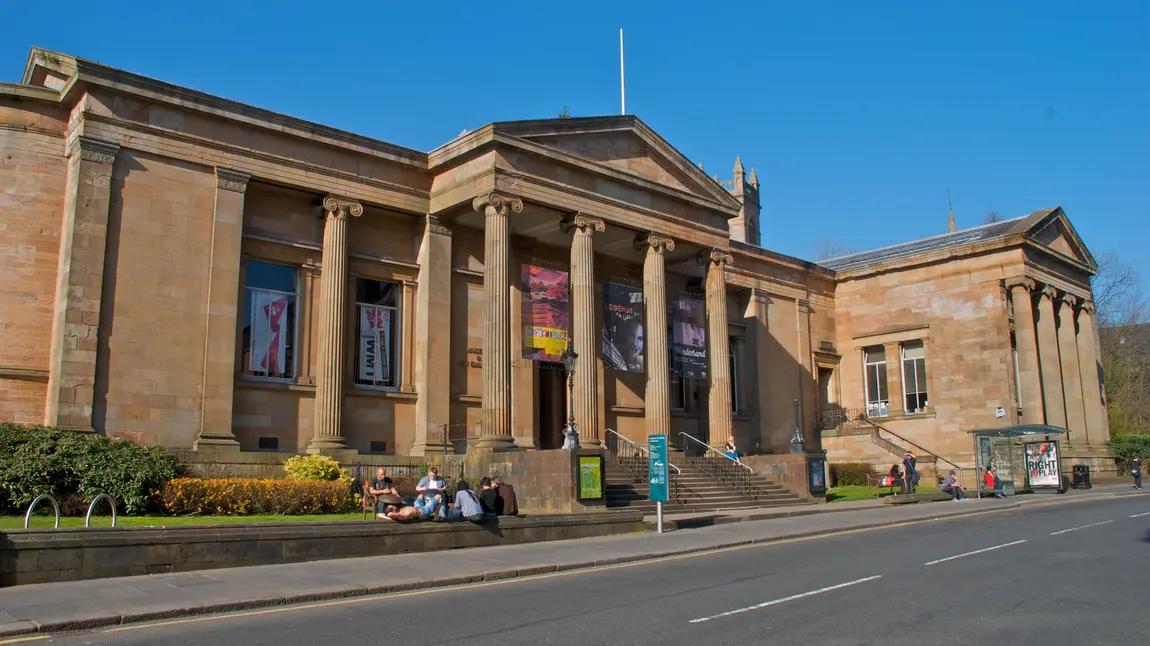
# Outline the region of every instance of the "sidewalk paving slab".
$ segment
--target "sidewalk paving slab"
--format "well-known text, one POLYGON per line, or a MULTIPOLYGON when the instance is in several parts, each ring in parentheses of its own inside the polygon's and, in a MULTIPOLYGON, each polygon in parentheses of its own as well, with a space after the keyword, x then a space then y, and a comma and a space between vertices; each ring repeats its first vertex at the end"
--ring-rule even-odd
POLYGON ((1005 500, 990 499, 896 506, 864 501, 819 505, 812 514, 773 513, 763 510, 734 510, 716 514, 678 514, 670 522, 685 525, 693 518, 714 517, 715 524, 658 534, 654 532, 438 552, 431 559, 427 553, 405 554, 69 582, 26 585, 0 589, 0 637, 86 629, 228 611, 483 582, 640 561, 769 542, 1049 504, 1098 500, 1126 495, 1142 495, 1126 487, 1109 487, 1059 496, 1022 496, 1005 500))

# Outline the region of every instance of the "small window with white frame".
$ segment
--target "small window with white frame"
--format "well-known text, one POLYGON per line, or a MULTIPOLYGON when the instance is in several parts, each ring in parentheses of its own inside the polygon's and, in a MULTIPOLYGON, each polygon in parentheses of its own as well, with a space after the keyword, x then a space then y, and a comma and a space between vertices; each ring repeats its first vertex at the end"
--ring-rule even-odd
POLYGON ((295 374, 297 271, 294 266, 250 260, 245 263, 245 293, 241 359, 242 373, 245 377, 282 380, 293 379, 295 374))
POLYGON ((885 350, 884 346, 871 346, 864 349, 864 375, 867 413, 867 417, 882 417, 889 415, 889 403, 888 380, 885 350))
POLYGON ((904 394, 904 412, 912 414, 925 412, 928 405, 928 394, 925 358, 925 344, 921 341, 907 341, 901 345, 902 362, 902 378, 904 394))
POLYGON ((357 334, 355 376, 356 384, 366 386, 397 389, 399 376, 399 358, 401 286, 397 283, 359 278, 357 282, 356 304, 357 314, 357 334))

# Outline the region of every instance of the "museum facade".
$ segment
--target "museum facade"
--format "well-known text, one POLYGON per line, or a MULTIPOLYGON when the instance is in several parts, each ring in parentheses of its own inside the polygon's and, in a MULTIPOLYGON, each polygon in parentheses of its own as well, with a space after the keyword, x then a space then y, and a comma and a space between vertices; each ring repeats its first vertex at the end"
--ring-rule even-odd
POLYGON ((925 450, 963 464, 971 462, 968 430, 1034 421, 1071 430, 1070 442, 1104 451, 1108 439, 1089 283, 1095 264, 1061 209, 817 264, 763 249, 773 226, 760 220, 759 179, 737 160, 730 180, 708 175, 634 116, 495 122, 424 153, 267 111, 57 53, 33 49, 21 84, 0 84, 0 310, 0 421, 51 425, 184 449, 363 455, 423 455, 454 451, 560 448, 567 417, 573 415, 584 446, 667 433, 674 443, 722 444, 732 435, 747 454, 789 453, 795 435, 838 460, 889 462, 894 448, 925 450), (905 439, 892 449, 841 422, 862 410, 905 439), (571 396, 563 354, 576 353, 571 396))

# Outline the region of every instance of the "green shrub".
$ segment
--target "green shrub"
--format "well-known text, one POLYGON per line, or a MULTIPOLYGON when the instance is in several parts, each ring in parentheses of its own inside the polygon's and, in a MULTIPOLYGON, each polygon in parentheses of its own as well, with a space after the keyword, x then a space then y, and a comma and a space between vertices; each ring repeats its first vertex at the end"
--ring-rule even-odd
POLYGON ((0 509, 21 513, 38 494, 48 493, 59 501, 90 500, 99 493, 107 493, 115 499, 119 510, 128 514, 143 514, 155 505, 155 496, 164 484, 177 474, 178 462, 174 455, 158 445, 142 445, 126 440, 113 439, 98 435, 70 432, 48 427, 30 427, 0 422, 0 509))
POLYGON ((862 463, 840 463, 830 465, 831 476, 830 480, 831 486, 837 487, 844 486, 868 486, 868 475, 874 475, 877 473, 873 465, 862 463))
POLYGON ((346 484, 339 481, 318 481, 270 479, 212 479, 178 478, 169 481, 162 490, 163 511, 171 515, 246 515, 269 514, 297 515, 335 513, 348 509, 352 504, 352 496, 346 484))
POLYGON ((330 457, 315 454, 294 456, 285 461, 284 468, 288 480, 305 481, 341 481, 347 484, 351 484, 353 479, 349 471, 341 467, 337 461, 330 457))
POLYGON ((1110 445, 1117 459, 1119 472, 1123 474, 1128 473, 1131 459, 1136 456, 1141 457, 1144 467, 1150 458, 1150 435, 1118 435, 1112 437, 1110 445))

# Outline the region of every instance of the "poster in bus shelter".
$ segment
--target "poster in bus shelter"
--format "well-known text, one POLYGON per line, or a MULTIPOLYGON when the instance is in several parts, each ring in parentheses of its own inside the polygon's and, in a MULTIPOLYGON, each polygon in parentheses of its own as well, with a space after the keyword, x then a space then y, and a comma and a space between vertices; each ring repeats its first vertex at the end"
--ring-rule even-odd
POLYGON ((1057 441, 1024 442, 1024 451, 1029 482, 1031 487, 1051 487, 1062 488, 1061 477, 1059 445, 1057 441))
POLYGON ((522 311, 524 328, 522 357, 538 361, 559 362, 568 345, 568 335, 570 314, 568 276, 567 272, 525 264, 521 268, 522 311))
POLYGON ((706 334, 706 324, 705 303, 701 300, 681 295, 672 302, 672 341, 671 345, 672 357, 672 372, 685 378, 703 380, 707 379, 706 334))

